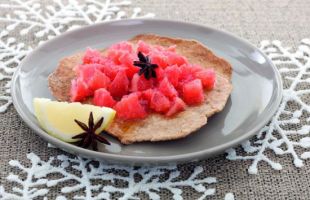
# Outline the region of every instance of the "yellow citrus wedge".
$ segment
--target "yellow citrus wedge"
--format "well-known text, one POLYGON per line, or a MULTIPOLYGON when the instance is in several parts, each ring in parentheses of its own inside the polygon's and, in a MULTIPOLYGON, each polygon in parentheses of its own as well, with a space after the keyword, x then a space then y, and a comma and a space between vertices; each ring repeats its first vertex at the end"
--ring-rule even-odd
POLYGON ((93 114, 95 124, 101 117, 104 117, 104 121, 101 126, 96 132, 98 134, 103 130, 109 126, 115 117, 116 111, 110 108, 106 107, 100 107, 92 105, 77 103, 73 103, 53 101, 49 99, 43 98, 34 98, 33 102, 35 114, 42 128, 51 135, 62 140, 66 142, 75 142, 79 139, 72 139, 72 137, 78 135, 84 131, 73 121, 76 119, 88 125, 88 120, 91 111, 93 114))

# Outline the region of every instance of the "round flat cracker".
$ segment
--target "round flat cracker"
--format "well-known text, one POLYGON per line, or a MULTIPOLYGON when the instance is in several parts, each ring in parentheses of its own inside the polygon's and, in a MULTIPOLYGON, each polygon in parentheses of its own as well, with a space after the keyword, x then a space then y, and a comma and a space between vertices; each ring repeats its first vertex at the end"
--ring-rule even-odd
MULTIPOLYGON (((187 107, 185 111, 181 112, 174 116, 169 118, 159 114, 151 114, 146 118, 142 120, 132 121, 127 121, 116 119, 107 130, 110 134, 118 138, 124 144, 128 144, 136 142, 149 141, 157 141, 172 140, 182 138, 194 132, 207 123, 207 118, 223 109, 232 90, 231 78, 232 74, 232 69, 230 64, 223 59, 216 56, 206 47, 200 43, 194 40, 188 40, 177 38, 173 38, 150 34, 144 34, 136 36, 129 41, 135 44, 140 40, 153 45, 160 45, 166 47, 176 44, 176 51, 187 58, 191 64, 198 64, 206 68, 213 68, 216 73, 216 84, 213 90, 205 92, 205 102, 198 106, 187 107)), ((58 67, 48 78, 50 90, 56 99, 60 101, 69 101, 69 93, 71 85, 71 81, 75 76, 73 68, 82 61, 83 52, 75 55, 67 57, 61 60, 58 67)))

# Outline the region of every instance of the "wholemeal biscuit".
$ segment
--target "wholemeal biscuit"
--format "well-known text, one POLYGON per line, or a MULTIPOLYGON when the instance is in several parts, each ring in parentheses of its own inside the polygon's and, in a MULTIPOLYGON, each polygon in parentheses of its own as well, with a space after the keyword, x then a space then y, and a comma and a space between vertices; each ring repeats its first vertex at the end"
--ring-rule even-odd
MULTIPOLYGON (((198 64, 206 68, 213 68, 216 73, 216 81, 214 89, 210 91, 205 91, 205 102, 200 105, 187 107, 185 111, 179 113, 172 117, 166 117, 163 115, 153 113, 148 115, 146 119, 139 120, 126 121, 116 118, 107 130, 112 135, 118 138, 124 144, 128 144, 136 142, 149 141, 157 141, 172 140, 185 137, 194 132, 207 123, 207 119, 212 115, 219 112, 223 109, 232 90, 231 78, 232 74, 232 69, 230 64, 223 59, 216 56, 206 47, 202 44, 194 40, 190 40, 166 37, 152 34, 140 34, 128 41, 135 44, 140 40, 152 45, 158 45, 166 47, 176 44, 176 52, 186 57, 190 63, 198 64)), ((75 55, 67 57, 61 60, 56 70, 48 78, 50 90, 55 98, 60 101, 69 101, 70 98, 69 93, 71 85, 71 80, 75 78, 74 67, 82 62, 83 53, 79 53, 75 55)), ((102 50, 102 55, 106 50, 102 50)))

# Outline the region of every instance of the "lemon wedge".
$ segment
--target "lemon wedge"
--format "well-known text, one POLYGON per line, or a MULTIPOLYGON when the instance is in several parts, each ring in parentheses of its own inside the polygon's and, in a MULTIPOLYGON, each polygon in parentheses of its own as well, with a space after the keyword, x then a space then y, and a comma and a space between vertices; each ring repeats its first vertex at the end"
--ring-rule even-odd
POLYGON ((34 107, 35 115, 39 122, 42 128, 51 135, 57 138, 66 142, 75 142, 80 139, 72 139, 72 137, 78 135, 84 131, 73 121, 76 119, 86 124, 87 126, 90 113, 91 111, 93 114, 95 124, 101 117, 104 117, 104 120, 100 128, 97 129, 96 133, 98 134, 109 126, 115 117, 116 111, 110 108, 106 107, 100 107, 92 105, 77 103, 76 102, 72 103, 65 102, 51 101, 50 99, 42 98, 34 98, 33 103, 34 107))

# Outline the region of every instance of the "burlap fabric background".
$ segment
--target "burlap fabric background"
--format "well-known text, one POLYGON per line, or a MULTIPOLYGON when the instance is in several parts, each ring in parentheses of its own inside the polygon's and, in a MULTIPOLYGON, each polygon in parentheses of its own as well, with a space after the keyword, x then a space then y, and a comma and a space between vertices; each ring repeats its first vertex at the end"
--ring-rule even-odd
MULTIPOLYGON (((205 0, 190 1, 176 0, 134 0, 132 5, 141 7, 146 12, 151 12, 155 13, 157 18, 180 20, 198 23, 212 26, 216 28, 226 30, 246 39, 257 46, 261 40, 266 39, 272 40, 277 39, 289 46, 294 46, 298 44, 301 39, 310 37, 310 26, 309 22, 310 10, 310 1, 300 0, 296 1, 288 0, 276 1, 278 0, 266 0, 262 1, 252 0, 232 1, 228 0, 222 1, 212 0, 214 1, 205 0)), ((305 160, 305 167, 301 168, 297 168, 292 164, 292 160, 287 156, 282 156, 283 170, 279 171, 275 171, 264 163, 259 165, 259 175, 249 175, 247 169, 250 163, 241 161, 232 161, 226 160, 224 154, 199 163, 204 167, 206 176, 215 176, 219 182, 215 184, 216 191, 216 195, 207 199, 223 199, 226 192, 233 192, 236 199, 310 199, 310 177, 309 173, 310 169, 310 162, 305 160)), ((44 159, 62 153, 60 150, 48 148, 46 142, 41 139, 22 122, 13 107, 11 106, 6 113, 0 115, 0 184, 6 184, 5 186, 8 190, 12 186, 5 182, 5 178, 12 169, 7 163, 12 159, 23 161, 27 162, 26 153, 33 152, 44 159)), ((184 179, 194 167, 193 163, 185 164, 179 166, 182 171, 184 179)), ((192 193, 188 188, 183 188, 184 199, 194 199, 199 197, 199 194, 192 193)), ((59 191, 59 188, 55 187, 53 193, 49 193, 48 199, 54 199, 59 191)), ((163 199, 171 198, 171 194, 166 191, 161 191, 160 194, 163 199)), ((36 39, 32 37, 19 38, 19 40, 31 41, 36 39)))

